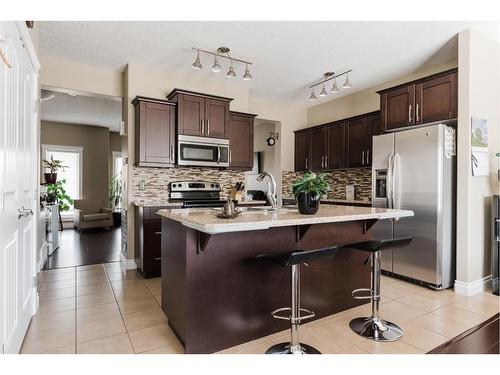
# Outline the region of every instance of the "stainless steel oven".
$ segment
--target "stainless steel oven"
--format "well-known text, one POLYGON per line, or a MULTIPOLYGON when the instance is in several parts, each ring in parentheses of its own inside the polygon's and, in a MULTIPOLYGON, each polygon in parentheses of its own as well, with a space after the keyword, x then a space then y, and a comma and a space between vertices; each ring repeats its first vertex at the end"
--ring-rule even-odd
POLYGON ((178 135, 178 165, 191 166, 229 167, 229 139, 210 138, 194 136, 178 135))

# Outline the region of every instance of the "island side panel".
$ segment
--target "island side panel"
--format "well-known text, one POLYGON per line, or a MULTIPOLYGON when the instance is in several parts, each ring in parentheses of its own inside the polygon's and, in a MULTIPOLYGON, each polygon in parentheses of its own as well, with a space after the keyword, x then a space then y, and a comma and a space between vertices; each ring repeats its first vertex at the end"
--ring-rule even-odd
MULTIPOLYGON (((290 327, 286 321, 273 319, 270 314, 273 309, 289 305, 290 293, 290 269, 254 259, 259 254, 289 251, 297 248, 295 227, 282 227, 255 231, 216 234, 211 236, 205 249, 201 254, 195 246, 187 246, 187 270, 188 287, 187 326, 185 347, 186 353, 211 353, 274 333, 290 327)), ((188 238, 207 236, 188 229, 188 238)))
POLYGON ((186 274, 187 271, 186 264, 187 245, 188 245, 186 232, 187 228, 180 223, 173 220, 162 218, 161 251, 162 260, 161 265, 161 306, 168 319, 168 323, 183 345, 185 341, 187 311, 186 302, 187 293, 186 274))
MULTIPOLYGON (((371 280, 370 275, 370 265, 363 265, 369 254, 360 251, 341 249, 333 258, 311 263, 301 268, 301 303, 303 307, 314 311, 317 319, 333 314, 367 303, 367 300, 357 300, 352 297, 352 290, 364 287, 369 288, 371 280)), ((303 234, 299 240, 299 249, 308 250, 328 247, 332 245, 342 246, 348 244, 373 239, 370 231, 364 231, 364 221, 359 221, 326 224, 318 224, 307 227, 302 227, 299 232, 303 234)))

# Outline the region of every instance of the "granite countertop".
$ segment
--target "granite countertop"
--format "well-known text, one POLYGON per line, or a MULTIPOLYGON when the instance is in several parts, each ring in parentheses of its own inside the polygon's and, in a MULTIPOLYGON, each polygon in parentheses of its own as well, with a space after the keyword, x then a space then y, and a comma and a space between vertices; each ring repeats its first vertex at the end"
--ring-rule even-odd
POLYGON ((389 209, 366 207, 326 205, 321 207, 316 215, 301 215, 296 208, 282 208, 276 212, 260 210, 255 210, 242 212, 239 216, 233 219, 220 219, 216 217, 218 211, 214 209, 163 209, 158 211, 159 215, 182 223, 185 226, 206 233, 211 234, 266 229, 274 227, 341 222, 372 219, 387 219, 414 216, 413 211, 407 210, 389 209))

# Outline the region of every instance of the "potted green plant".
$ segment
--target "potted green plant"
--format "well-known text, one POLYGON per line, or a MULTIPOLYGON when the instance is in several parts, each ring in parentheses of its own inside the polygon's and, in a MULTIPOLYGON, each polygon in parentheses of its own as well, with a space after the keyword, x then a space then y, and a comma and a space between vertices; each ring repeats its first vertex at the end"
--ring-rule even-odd
POLYGON ((63 230, 61 215, 61 212, 68 211, 73 203, 73 201, 66 192, 64 185, 67 181, 64 179, 47 185, 47 191, 45 199, 45 202, 49 204, 57 204, 59 207, 59 214, 60 230, 63 230))
POLYGON ((293 188, 293 193, 298 203, 298 209, 301 214, 310 215, 316 214, 319 208, 321 198, 326 195, 330 188, 326 180, 325 175, 321 174, 318 175, 312 172, 306 172, 299 180, 294 183, 293 188))
POLYGON ((48 173, 44 173, 45 182, 48 184, 55 184, 57 180, 57 174, 58 170, 63 170, 63 171, 68 167, 63 165, 61 160, 54 159, 52 154, 49 160, 44 159, 43 162, 44 163, 44 167, 50 171, 48 173))
POLYGON ((113 210, 113 224, 116 228, 121 225, 121 213, 119 209, 121 208, 122 196, 123 189, 122 178, 118 175, 114 175, 108 187, 108 195, 109 203, 113 210))

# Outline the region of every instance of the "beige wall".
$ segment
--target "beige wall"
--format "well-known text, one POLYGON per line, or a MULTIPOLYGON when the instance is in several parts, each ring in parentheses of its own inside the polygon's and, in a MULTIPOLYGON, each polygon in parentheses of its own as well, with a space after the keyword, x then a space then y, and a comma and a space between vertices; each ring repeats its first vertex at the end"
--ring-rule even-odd
MULTIPOLYGON (((274 156, 275 152, 275 146, 268 146, 266 142, 270 132, 275 132, 275 123, 256 120, 254 128, 254 152, 261 152, 262 164, 263 170, 268 172, 275 176, 278 174, 275 170, 275 160, 274 156)), ((265 192, 267 189, 267 181, 257 181, 257 175, 255 174, 247 173, 246 178, 246 190, 261 190, 265 192)))
POLYGON ((313 126, 350 117, 357 115, 375 111, 380 109, 380 96, 376 92, 380 90, 394 86, 420 78, 449 69, 457 67, 457 61, 455 60, 439 65, 407 75, 349 95, 310 107, 307 112, 307 126, 313 126))
POLYGON ((499 151, 500 143, 499 137, 500 67, 500 48, 498 43, 477 31, 473 30, 466 30, 459 34, 459 82, 458 131, 457 206, 457 274, 456 278, 459 283, 472 283, 490 275, 490 223, 491 195, 498 192, 498 180, 496 175, 498 166, 498 161, 494 154, 499 151), (490 157, 490 176, 480 177, 471 177, 471 154, 471 117, 483 118, 488 120, 488 137, 490 157))
POLYGON ((83 147, 82 174, 82 198, 89 198, 100 197, 107 205, 108 175, 108 160, 110 145, 109 129, 102 127, 60 123, 48 122, 42 121, 41 132, 41 144, 45 144, 71 146, 83 147))
POLYGON ((40 81, 42 86, 47 86, 88 92, 98 94, 122 97, 122 71, 109 69, 87 65, 76 62, 49 56, 39 55, 41 65, 40 76, 40 81))

